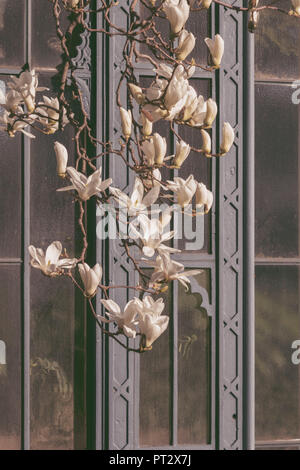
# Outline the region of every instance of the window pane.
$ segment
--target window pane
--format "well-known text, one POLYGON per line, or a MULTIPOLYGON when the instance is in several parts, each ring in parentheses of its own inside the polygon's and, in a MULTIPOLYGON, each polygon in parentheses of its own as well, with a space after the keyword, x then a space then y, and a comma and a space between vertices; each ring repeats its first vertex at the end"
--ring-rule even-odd
MULTIPOLYGON (((69 279, 49 279, 33 268, 31 274, 31 443, 33 449, 73 449, 75 434, 74 423, 76 419, 74 412, 82 416, 83 397, 81 402, 77 400, 75 411, 73 406, 77 396, 84 397, 85 379, 81 363, 76 363, 77 382, 74 384, 74 358, 77 351, 75 341, 75 334, 81 338, 84 334, 83 320, 77 320, 77 310, 79 319, 83 317, 84 310, 80 300, 75 302, 75 293, 69 279), (80 327, 79 335, 75 330, 75 321, 80 327)), ((56 133, 52 136, 38 134, 37 138, 31 141, 31 243, 44 249, 55 240, 60 240, 70 257, 78 256, 81 249, 76 243, 76 204, 72 203, 73 195, 69 192, 56 192, 56 189, 67 185, 56 174, 56 161, 53 144, 56 140, 66 145, 69 151, 69 165, 73 165, 74 157, 74 145, 72 141, 73 131, 69 124, 63 133, 56 133)), ((50 79, 41 75, 40 80, 41 85, 51 87, 50 79)), ((77 431, 84 435, 83 428, 77 431)))
MULTIPOLYGON (((6 132, 0 131, 1 160, 0 171, 0 188, 2 188, 2 196, 0 199, 0 224, 1 228, 0 235, 0 258, 7 258, 12 257, 16 258, 20 257, 21 251, 21 188, 22 158, 21 133, 11 139, 6 132)), ((0 88, 4 93, 6 90, 5 80, 0 76, 0 88)))
MULTIPOLYGON (((193 251, 199 251, 210 252, 211 242, 211 211, 208 215, 196 217, 197 219, 193 218, 193 222, 191 225, 189 216, 183 217, 183 236, 179 239, 178 248, 182 250, 193 251)), ((179 172, 179 176, 185 179, 193 173, 196 180, 205 184, 211 190, 211 159, 205 157, 199 153, 191 151, 188 157, 184 162, 179 172)), ((199 129, 193 128, 183 125, 179 126, 179 135, 190 145, 196 148, 201 148, 202 140, 199 129)), ((203 95, 205 99, 208 99, 211 93, 209 80, 191 79, 189 84, 194 87, 198 95, 203 95)))
POLYGON ((178 358, 178 442, 181 444, 204 444, 209 443, 210 437, 210 397, 211 393, 210 380, 211 328, 211 323, 206 310, 203 305, 203 298, 201 294, 197 292, 197 288, 202 287, 209 292, 209 273, 206 269, 202 274, 195 276, 195 284, 189 292, 186 292, 183 286, 179 283, 178 300, 178 339, 179 343, 178 358))
POLYGON ((20 449, 21 443, 21 356, 20 352, 21 332, 21 327, 20 323, 21 317, 20 292, 21 283, 19 266, 7 266, 0 265, 0 296, 1 300, 0 305, 0 450, 16 449, 20 449))
MULTIPOLYGON (((56 28, 55 19, 52 12, 53 8, 52 3, 47 0, 32 0, 32 62, 35 67, 44 68, 54 68, 61 63, 61 57, 62 51, 59 40, 56 33, 56 28), (41 18, 47 18, 47 21, 41 21, 41 18)), ((68 22, 66 12, 62 8, 62 13, 60 17, 61 28, 64 32, 68 22)))
POLYGON ((189 32, 193 33, 196 39, 196 44, 194 49, 191 53, 186 59, 187 61, 191 61, 193 57, 197 64, 206 65, 208 58, 208 49, 204 43, 204 38, 209 37, 209 28, 210 14, 210 10, 205 10, 198 12, 191 12, 189 16, 188 20, 184 28, 189 32))
POLYGON ((25 15, 24 0, 1 0, 0 5, 0 67, 17 66, 22 66, 25 61, 25 57, 24 53, 25 49, 24 31, 25 15))
MULTIPOLYGON (((292 79, 299 78, 300 66, 300 53, 299 49, 300 31, 300 24, 298 18, 281 14, 276 11, 260 11, 258 27, 255 34, 256 46, 255 54, 256 58, 256 79, 292 79)), ((276 1, 276 5, 286 10, 291 9, 291 2, 286 0, 276 1)), ((260 5, 266 4, 270 4, 270 0, 260 1, 260 5)))
POLYGON ((294 340, 300 340, 299 292, 300 282, 299 268, 294 266, 287 267, 283 266, 257 266, 256 271, 256 440, 291 439, 300 438, 300 408, 299 404, 300 396, 300 371, 299 366, 293 364, 291 359, 292 351, 291 346, 294 340))
MULTIPOLYGON (((140 446, 157 446, 170 444, 170 429, 169 431, 170 422, 170 347, 169 338, 170 324, 169 329, 158 338, 153 345, 152 351, 144 353, 140 356, 140 446)), ((165 309, 163 314, 170 314, 171 304, 171 293, 158 296, 163 298, 165 303, 165 309)))
POLYGON ((32 286, 31 317, 31 449, 72 449, 74 437, 73 415, 74 401, 73 365, 74 343, 74 290, 69 280, 65 279, 48 279, 35 270, 31 274, 32 286))
POLYGON ((266 85, 258 84, 256 88, 256 252, 257 256, 282 257, 290 257, 299 255, 299 200, 298 131, 299 121, 298 117, 299 107, 292 103, 292 94, 294 90, 290 86, 280 85, 266 85))

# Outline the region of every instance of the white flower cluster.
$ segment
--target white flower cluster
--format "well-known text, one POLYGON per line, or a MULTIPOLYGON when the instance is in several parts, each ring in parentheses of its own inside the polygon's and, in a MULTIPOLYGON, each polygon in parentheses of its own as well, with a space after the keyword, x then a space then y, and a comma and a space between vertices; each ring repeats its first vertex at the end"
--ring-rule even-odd
POLYGON ((9 91, 5 94, 0 88, 0 105, 4 110, 0 118, 0 129, 7 132, 10 137, 14 137, 16 133, 20 131, 29 137, 32 138, 36 137, 25 129, 29 125, 38 124, 43 133, 48 134, 53 134, 59 129, 60 124, 62 128, 68 123, 65 107, 62 110, 62 118, 60 123, 60 107, 58 98, 50 98, 44 95, 42 100, 36 106, 36 93, 48 90, 48 88, 38 86, 38 77, 34 69, 31 71, 27 70, 21 73, 19 77, 11 76, 11 80, 7 84, 9 91))
MULTIPOLYGON (((58 176, 70 180, 70 184, 56 191, 74 191, 81 207, 91 198, 96 196, 98 203, 109 200, 109 204, 116 204, 116 214, 126 213, 128 232, 127 241, 140 247, 143 262, 153 269, 145 289, 138 285, 136 289, 155 294, 165 290, 169 282, 178 281, 188 290, 191 277, 201 273, 200 269, 186 270, 183 264, 171 258, 173 254, 181 251, 167 244, 176 233, 168 228, 175 210, 184 211, 193 206, 191 215, 207 214, 213 206, 213 193, 201 182, 196 181, 192 173, 187 179, 176 176, 171 180, 163 181, 161 171, 164 166, 179 170, 194 149, 176 133, 175 154, 168 155, 167 139, 153 130, 153 126, 161 119, 201 130, 202 147, 196 150, 208 157, 221 156, 229 151, 234 141, 234 131, 227 121, 223 126, 223 137, 218 154, 213 156, 211 138, 209 132, 216 118, 218 109, 215 100, 198 95, 189 82, 195 71, 194 61, 183 63, 195 48, 196 38, 185 28, 190 12, 190 6, 187 0, 165 0, 162 9, 170 24, 172 39, 177 38, 176 48, 172 49, 175 60, 157 65, 154 69, 156 76, 148 88, 141 88, 138 84, 128 83, 129 92, 140 108, 137 120, 132 109, 126 109, 120 106, 120 116, 123 139, 122 148, 133 145, 139 154, 140 162, 135 164, 136 178, 130 195, 113 186, 111 177, 102 181, 102 171, 99 167, 89 176, 68 165, 68 151, 59 141, 54 144, 58 176), (150 218, 148 209, 161 198, 176 202, 162 211, 156 211, 157 216, 150 218), (132 139, 133 128, 135 135, 132 139)), ((162 299, 155 300, 151 295, 146 295, 141 299, 135 297, 127 303, 123 309, 114 301, 108 298, 108 287, 101 284, 103 271, 98 262, 92 269, 85 261, 83 254, 79 260, 62 255, 62 244, 56 240, 44 251, 33 246, 29 247, 32 266, 41 270, 44 275, 54 277, 66 274, 79 286, 70 270, 77 267, 83 295, 90 300, 100 287, 105 293, 105 299, 101 300, 106 312, 96 317, 103 323, 115 323, 119 331, 131 339, 141 334, 141 345, 143 349, 151 349, 153 342, 167 329, 169 317, 162 314, 165 306, 162 299)), ((11 136, 18 130, 24 131, 25 125, 38 121, 46 133, 52 133, 67 122, 66 111, 59 110, 58 99, 44 96, 42 101, 35 105, 35 93, 40 90, 36 74, 32 71, 23 73, 8 84, 11 91, 0 99, 6 115, 2 118, 11 136), (22 121, 16 117, 21 113, 27 117, 22 121)), ((210 53, 211 63, 210 70, 220 67, 224 49, 224 40, 218 34, 212 39, 206 37, 205 41, 210 53)), ((66 6, 77 9, 79 2, 75 0, 65 0, 66 6)), ((211 1, 201 0, 202 8, 209 8, 211 1)), ((139 268, 139 262, 132 257, 135 267, 139 268)))

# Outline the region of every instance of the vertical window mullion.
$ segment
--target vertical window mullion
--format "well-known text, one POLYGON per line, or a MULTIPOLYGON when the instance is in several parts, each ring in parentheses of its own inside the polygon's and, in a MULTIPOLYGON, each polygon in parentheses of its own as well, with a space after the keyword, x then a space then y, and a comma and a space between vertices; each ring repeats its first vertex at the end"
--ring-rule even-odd
POLYGON ((172 327, 170 330, 172 336, 170 341, 171 349, 171 359, 170 363, 171 369, 171 378, 170 383, 172 388, 171 391, 171 401, 172 399, 171 408, 171 444, 175 446, 178 442, 178 377, 178 283, 174 283, 173 287, 172 310, 173 313, 172 318, 172 327))
MULTIPOLYGON (((30 272, 29 255, 27 247, 30 245, 30 139, 23 135, 23 227, 23 308, 22 331, 23 354, 22 361, 23 373, 22 382, 23 386, 22 433, 22 448, 26 450, 30 449, 30 272)), ((25 35, 24 42, 26 62, 30 65, 31 57, 31 6, 31 0, 27 0, 26 4, 25 27, 25 35)))

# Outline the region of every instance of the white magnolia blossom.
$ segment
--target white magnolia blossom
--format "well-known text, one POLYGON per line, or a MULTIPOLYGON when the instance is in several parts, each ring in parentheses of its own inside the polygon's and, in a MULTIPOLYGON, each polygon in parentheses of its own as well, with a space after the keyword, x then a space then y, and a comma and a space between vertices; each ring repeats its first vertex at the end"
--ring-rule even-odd
POLYGON ((25 71, 20 74, 20 77, 16 77, 12 76, 10 77, 12 81, 8 82, 8 85, 10 89, 14 90, 20 94, 26 106, 29 113, 33 112, 35 108, 35 99, 36 91, 43 91, 48 89, 44 87, 38 87, 38 78, 34 69, 31 71, 25 71))
POLYGON ((153 172, 146 177, 148 178, 144 178, 143 181, 144 186, 148 189, 150 189, 154 186, 156 185, 160 185, 160 182, 162 178, 160 170, 157 168, 156 168, 152 171, 153 172))
POLYGON ((207 110, 204 122, 205 127, 210 128, 212 125, 217 115, 218 108, 216 102, 211 98, 209 98, 206 103, 207 110))
POLYGON ((161 119, 165 119, 168 114, 168 110, 164 109, 159 105, 146 104, 143 108, 142 111, 149 120, 154 123, 155 122, 159 121, 161 119))
POLYGON ((130 92, 133 97, 138 104, 142 104, 144 101, 145 97, 141 87, 138 86, 132 83, 129 83, 128 86, 130 90, 130 92))
MULTIPOLYGON (((161 76, 169 80, 172 77, 174 70, 172 67, 163 63, 160 63, 157 68, 154 69, 158 76, 161 76)), ((181 75, 181 78, 187 79, 191 78, 195 71, 195 66, 183 67, 182 65, 178 65, 175 69, 179 79, 181 75)))
POLYGON ((54 144, 54 148, 56 156, 57 168, 57 172, 58 176, 63 177, 65 176, 67 169, 68 156, 68 152, 65 146, 59 142, 55 142, 54 144))
POLYGON ((156 73, 157 75, 165 78, 169 80, 172 76, 173 72, 173 67, 162 62, 160 62, 158 66, 158 67, 153 69, 156 73))
POLYGON ((141 118, 142 130, 142 134, 147 137, 151 135, 152 133, 153 125, 151 121, 147 118, 143 112, 141 114, 141 118))
POLYGON ((168 112, 167 120, 172 120, 181 110, 184 106, 186 102, 189 85, 184 68, 182 65, 177 66, 169 83, 166 89, 164 97, 164 104, 168 112))
MULTIPOLYGON (((147 295, 141 300, 135 297, 127 303, 123 311, 117 303, 110 299, 103 299, 101 301, 107 311, 106 313, 109 318, 108 321, 116 323, 119 329, 121 329, 126 336, 130 338, 135 338, 138 330, 144 336, 145 340, 143 347, 150 348, 154 341, 166 330, 170 317, 161 315, 165 306, 162 298, 155 301, 151 296, 147 295)), ((99 318, 103 320, 103 316, 99 318)))
POLYGON ((167 329, 169 321, 169 317, 165 315, 161 315, 165 307, 165 305, 162 298, 157 299, 156 302, 150 295, 146 295, 141 302, 141 307, 140 307, 137 321, 140 332, 145 338, 145 347, 150 348, 155 340, 167 329))
POLYGON ((87 297, 93 296, 96 292, 99 284, 102 278, 103 271, 101 266, 97 263, 92 269, 86 262, 78 265, 79 272, 84 286, 84 292, 87 297))
POLYGON ((129 138, 131 134, 132 120, 132 115, 130 110, 128 111, 126 110, 122 107, 120 107, 121 122, 122 130, 124 136, 127 140, 129 138))
POLYGON ((200 127, 204 125, 204 122, 206 118, 207 112, 207 103, 204 99, 202 95, 200 95, 197 99, 195 104, 195 108, 192 113, 188 121, 191 126, 196 127, 200 127))
POLYGON ((67 172, 73 185, 57 189, 57 191, 61 191, 76 190, 80 199, 86 202, 92 196, 104 191, 109 187, 112 182, 111 177, 103 181, 101 178, 102 168, 96 170, 93 174, 88 177, 83 174, 79 172, 73 167, 67 167, 67 172))
POLYGON ((163 9, 166 15, 168 20, 169 20, 172 33, 177 34, 181 31, 185 24, 189 16, 190 8, 187 0, 165 0, 163 4, 163 9))
POLYGON ((223 126, 222 137, 222 141, 220 149, 220 153, 223 154, 228 153, 231 148, 233 144, 235 136, 234 135, 234 131, 230 124, 226 121, 223 126))
POLYGON ((157 69, 154 69, 158 76, 165 77, 163 78, 157 78, 146 90, 146 98, 152 103, 148 103, 143 107, 142 111, 151 122, 155 122, 161 119, 169 120, 169 121, 179 117, 189 98, 190 93, 193 93, 189 85, 188 80, 193 74, 195 70, 194 66, 185 69, 182 65, 179 65, 174 69, 164 64, 160 64, 157 69))
POLYGON ((174 177, 174 181, 167 181, 167 188, 175 193, 177 200, 178 204, 182 207, 190 203, 195 193, 197 185, 193 175, 191 175, 185 180, 180 177, 174 177))
POLYGON ((211 208, 213 204, 213 193, 207 189, 205 185, 202 183, 197 183, 197 187, 195 195, 196 201, 196 207, 202 208, 200 207, 204 206, 204 213, 208 213, 211 208))
POLYGON ((170 223, 171 217, 170 211, 167 210, 162 213, 160 219, 156 218, 151 219, 142 213, 135 221, 130 224, 131 234, 141 240, 143 244, 143 252, 145 256, 152 257, 156 251, 159 253, 164 252, 171 253, 181 251, 163 244, 164 242, 173 238, 175 231, 164 232, 165 227, 170 223), (136 226, 140 226, 140 231, 137 230, 136 226))
POLYGON ((19 111, 23 112, 22 107, 21 109, 20 105, 23 101, 23 99, 19 92, 15 90, 9 90, 5 95, 1 88, 0 91, 0 104, 4 109, 10 113, 15 113, 19 111))
POLYGON ((195 41, 196 43, 195 37, 193 34, 184 29, 184 30, 181 31, 179 38, 178 46, 175 50, 175 54, 177 59, 180 60, 185 60, 186 57, 191 53, 195 46, 195 41))
POLYGON ((149 206, 155 203, 159 195, 160 191, 160 185, 156 185, 151 189, 144 195, 144 186, 140 178, 136 177, 133 190, 131 196, 129 197, 118 188, 110 187, 110 191, 117 200, 122 208, 127 209, 129 216, 136 216, 140 213, 144 211, 149 206))
POLYGON ((151 166, 155 164, 162 165, 165 157, 167 148, 167 144, 166 139, 162 137, 156 132, 150 139, 146 140, 142 143, 141 148, 144 154, 144 159, 147 165, 151 166))
MULTIPOLYGON (((35 111, 36 115, 36 119, 46 128, 48 134, 52 134, 56 132, 59 128, 59 123, 60 113, 59 109, 60 107, 58 98, 50 98, 46 96, 43 96, 43 101, 38 103, 38 105, 35 111)), ((65 107, 63 109, 62 124, 63 127, 69 122, 67 116, 65 107)))
POLYGON ((193 87, 189 86, 186 97, 185 104, 179 116, 179 120, 186 122, 191 126, 196 127, 203 127, 210 128, 215 120, 218 110, 216 102, 210 97, 206 102, 201 94, 197 97, 196 92, 193 87))
POLYGON ((212 58, 213 64, 217 67, 219 67, 224 53, 224 41, 222 37, 218 34, 216 35, 215 35, 214 39, 206 38, 205 37, 205 42, 207 46, 208 47, 212 58))
POLYGON ((142 303, 139 299, 134 298, 128 302, 123 310, 121 310, 118 304, 114 301, 110 299, 107 300, 103 299, 101 301, 104 306, 109 313, 106 312, 110 322, 115 322, 118 326, 118 328, 122 330, 125 335, 130 338, 135 338, 137 330, 137 323, 136 318, 138 313, 141 309, 142 303))
POLYGON ((187 93, 187 96, 184 107, 183 107, 181 115, 182 119, 182 121, 188 121, 190 120, 198 105, 198 99, 197 94, 195 90, 192 86, 189 86, 187 93))
POLYGON ((153 82, 151 84, 146 90, 146 98, 150 101, 156 101, 160 99, 164 92, 168 84, 168 80, 159 78, 155 78, 157 79, 153 82))
POLYGON ((77 262, 76 258, 71 259, 67 258, 60 259, 62 251, 62 246, 59 241, 55 241, 49 245, 45 254, 42 248, 37 248, 32 245, 28 246, 28 250, 31 256, 31 265, 35 268, 39 269, 46 275, 52 277, 56 276, 62 273, 62 269, 70 269, 74 268, 77 262))
POLYGON ((296 14, 300 16, 300 0, 292 0, 292 3, 293 9, 296 14))
POLYGON ((196 275, 201 273, 202 271, 198 269, 190 270, 185 270, 184 265, 176 261, 172 260, 168 254, 160 254, 155 261, 145 260, 146 263, 154 268, 153 275, 152 273, 151 280, 152 286, 162 283, 166 283, 171 281, 178 280, 185 288, 187 290, 190 283, 189 277, 196 275))
MULTIPOLYGON (((30 118, 27 118, 25 122, 21 120, 20 120, 16 117, 10 117, 10 114, 6 109, 0 118, 0 130, 7 131, 7 132, 10 137, 14 137, 17 132, 21 132, 25 135, 30 138, 35 138, 35 136, 31 133, 24 129, 28 126, 28 125, 34 121, 30 118)), ((23 112, 22 108, 20 106, 16 111, 17 114, 22 114, 23 112)))
POLYGON ((180 168, 183 162, 185 161, 189 154, 191 149, 190 150, 190 145, 189 145, 185 142, 182 139, 181 141, 176 143, 176 151, 174 159, 173 164, 175 167, 180 168))
POLYGON ((212 147, 211 138, 208 132, 203 129, 201 129, 202 140, 202 144, 201 148, 205 156, 210 156, 212 147))

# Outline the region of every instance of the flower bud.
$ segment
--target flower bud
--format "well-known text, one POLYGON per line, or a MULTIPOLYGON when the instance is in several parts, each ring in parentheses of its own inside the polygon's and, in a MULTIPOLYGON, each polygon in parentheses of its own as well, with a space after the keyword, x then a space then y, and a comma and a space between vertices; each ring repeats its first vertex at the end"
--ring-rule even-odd
POLYGON ((141 88, 138 86, 134 84, 130 83, 131 84, 128 84, 130 91, 131 94, 135 100, 138 104, 142 104, 144 100, 144 95, 141 88))
POLYGON ((163 9, 170 23, 171 30, 173 34, 177 34, 181 31, 185 24, 189 16, 190 8, 187 0, 165 0, 163 4, 163 9))
POLYGON ((54 145, 54 149, 56 154, 57 168, 57 175, 64 178, 66 174, 67 165, 68 159, 68 153, 66 147, 60 143, 55 141, 54 145))
POLYGON ((208 132, 203 129, 201 129, 202 140, 203 140, 201 149, 202 149, 205 156, 209 157, 211 154, 211 138, 208 132))
POLYGON ((255 10, 252 10, 250 13, 249 19, 248 22, 248 28, 249 32, 253 33, 257 27, 259 18, 259 12, 255 10))
POLYGON ((149 136, 152 134, 153 123, 143 114, 145 113, 141 113, 141 117, 142 131, 143 135, 148 137, 149 136))
POLYGON ((155 133, 153 137, 153 141, 155 150, 155 163, 158 165, 162 165, 166 154, 167 146, 166 139, 162 137, 157 133, 155 133))
POLYGON ((234 140, 234 133, 233 129, 229 123, 227 122, 225 122, 223 126, 223 135, 221 147, 220 149, 220 153, 223 154, 228 153, 233 144, 234 140))
POLYGON ((209 98, 206 103, 207 107, 206 115, 205 117, 204 124, 205 126, 210 128, 212 125, 216 117, 218 109, 217 106, 216 102, 213 99, 209 98))
POLYGON ((176 152, 173 164, 174 164, 175 167, 180 168, 182 164, 188 156, 190 152, 190 146, 182 140, 181 141, 176 143, 176 152))
POLYGON ((212 2, 212 0, 201 0, 200 5, 202 7, 208 9, 210 6, 212 2))
POLYGON ((207 189, 205 185, 202 183, 197 183, 196 194, 195 192, 196 203, 196 207, 199 208, 203 206, 204 206, 204 213, 208 213, 212 206, 213 202, 213 193, 207 189))
POLYGON ((185 60, 186 57, 191 53, 195 46, 195 37, 192 33, 188 33, 188 31, 184 30, 181 31, 179 38, 179 43, 177 49, 175 50, 176 58, 179 60, 185 60))
POLYGON ((220 66, 224 51, 224 41, 222 37, 218 34, 217 34, 214 39, 206 38, 205 37, 205 42, 207 46, 209 49, 213 63, 216 67, 220 67, 220 66))
POLYGON ((300 16, 300 0, 292 0, 293 13, 300 16))
POLYGON ((122 107, 120 107, 121 122, 122 130, 123 134, 127 141, 131 134, 132 119, 132 115, 130 110, 128 111, 126 110, 122 107))

